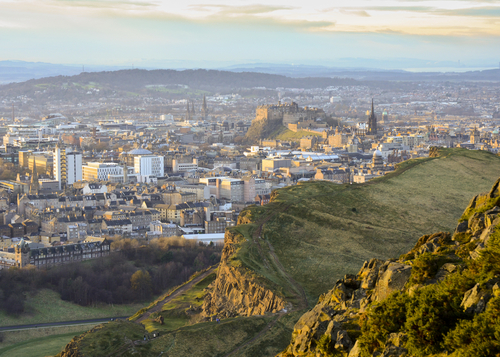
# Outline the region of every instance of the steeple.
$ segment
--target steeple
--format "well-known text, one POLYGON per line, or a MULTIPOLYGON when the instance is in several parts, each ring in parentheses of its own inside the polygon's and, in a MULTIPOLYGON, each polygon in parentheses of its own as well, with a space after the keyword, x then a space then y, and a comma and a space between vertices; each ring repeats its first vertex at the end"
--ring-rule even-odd
POLYGON ((371 112, 368 121, 368 134, 371 135, 377 135, 377 119, 374 112, 374 102, 372 97, 372 99, 371 112))
POLYGON ((202 114, 205 120, 206 118, 208 113, 206 100, 206 96, 205 95, 203 96, 202 109, 201 107, 202 114))
POLYGON ((189 101, 187 101, 187 106, 186 117, 186 121, 190 120, 191 119, 191 115, 189 105, 189 101))
POLYGON ((36 158, 34 158, 32 174, 30 186, 30 194, 33 195, 37 195, 39 191, 39 184, 37 171, 36 162, 36 158))

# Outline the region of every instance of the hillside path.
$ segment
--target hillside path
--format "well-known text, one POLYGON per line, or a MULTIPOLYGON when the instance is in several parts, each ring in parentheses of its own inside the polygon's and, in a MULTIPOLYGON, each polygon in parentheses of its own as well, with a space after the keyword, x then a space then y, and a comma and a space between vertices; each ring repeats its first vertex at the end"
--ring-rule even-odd
POLYGON ((147 311, 143 314, 136 320, 133 322, 140 324, 152 314, 152 313, 157 312, 162 310, 163 306, 167 303, 171 301, 175 298, 181 295, 186 291, 212 273, 218 268, 218 264, 217 264, 188 283, 182 286, 171 294, 166 298, 158 304, 147 311))

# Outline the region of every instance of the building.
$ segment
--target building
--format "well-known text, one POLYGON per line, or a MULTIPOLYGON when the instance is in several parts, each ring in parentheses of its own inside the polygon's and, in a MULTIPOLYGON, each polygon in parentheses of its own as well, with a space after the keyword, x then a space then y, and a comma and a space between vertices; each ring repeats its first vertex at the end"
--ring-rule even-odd
POLYGON ((348 142, 349 138, 347 134, 340 132, 339 131, 338 126, 335 130, 335 134, 328 137, 328 144, 334 148, 343 148, 348 142))
POLYGON ((147 176, 164 177, 164 156, 148 155, 142 155, 140 156, 134 156, 134 168, 135 172, 141 176, 147 176))
POLYGON ((303 108, 299 107, 297 103, 293 102, 289 103, 283 103, 279 102, 278 105, 264 105, 257 107, 255 120, 258 121, 263 120, 276 121, 280 121, 284 126, 288 126, 288 124, 296 124, 299 122, 314 120, 325 117, 325 112, 321 109, 305 107, 303 108))
POLYGON ((207 234, 220 233, 224 233, 227 226, 228 226, 228 222, 226 218, 224 217, 217 217, 217 218, 211 221, 206 221, 204 222, 205 232, 207 234))
POLYGON ((54 151, 53 156, 53 161, 54 177, 59 183, 59 190, 78 181, 82 181, 82 154, 80 153, 74 152, 70 149, 61 148, 57 145, 54 151))
POLYGON ((62 245, 30 249, 27 243, 23 239, 16 245, 14 253, 0 252, 0 269, 15 267, 24 267, 32 265, 38 268, 65 264, 77 261, 93 259, 109 255, 111 242, 104 238, 92 237, 88 237, 93 239, 88 239, 82 243, 62 245))
POLYGON ((372 160, 371 167, 373 170, 383 170, 384 168, 384 163, 382 154, 379 150, 375 150, 373 156, 372 160))
MULTIPOLYGON (((86 183, 84 187, 83 188, 83 194, 88 194, 103 193, 107 193, 107 186, 103 184, 97 183, 86 183)), ((84 176, 85 178, 85 174, 84 172, 84 176)))
POLYGON ((152 221, 150 224, 150 232, 160 235, 164 237, 169 237, 178 236, 179 234, 178 226, 175 224, 163 223, 159 221, 152 221))
POLYGON ((198 168, 198 164, 197 159, 193 159, 192 163, 186 162, 181 162, 180 163, 178 159, 173 159, 172 162, 172 169, 173 173, 185 172, 190 171, 197 170, 198 168))
POLYGON ((245 202, 244 187, 244 181, 240 179, 230 178, 224 178, 218 181, 219 186, 218 187, 218 196, 217 198, 229 200, 232 202, 245 202))
POLYGON ((31 155, 28 159, 28 169, 33 172, 33 167, 36 162, 37 169, 37 173, 47 175, 52 175, 53 171, 53 155, 31 155))
POLYGON ((94 162, 90 162, 86 164, 88 165, 82 167, 83 177, 83 181, 107 181, 109 175, 123 175, 123 168, 120 164, 116 163, 106 163, 94 162))
POLYGON ((262 171, 272 172, 278 169, 283 167, 288 168, 292 166, 291 159, 273 158, 271 159, 263 159, 262 162, 262 171))

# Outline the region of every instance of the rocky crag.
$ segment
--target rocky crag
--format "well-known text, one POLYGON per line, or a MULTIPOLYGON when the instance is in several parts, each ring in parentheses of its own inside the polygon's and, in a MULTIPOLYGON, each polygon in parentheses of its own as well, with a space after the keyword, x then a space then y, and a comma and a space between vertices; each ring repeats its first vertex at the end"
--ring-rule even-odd
POLYGON ((316 306, 301 317, 294 327, 290 345, 278 356, 282 357, 295 356, 347 356, 351 357, 384 356, 422 356, 441 355, 464 356, 500 356, 500 202, 499 179, 488 193, 474 197, 462 216, 454 233, 441 232, 421 237, 413 249, 397 259, 381 260, 375 259, 365 262, 357 275, 347 275, 336 283, 328 293, 321 295, 316 306))
POLYGON ((244 268, 238 265, 232 264, 232 259, 239 248, 239 244, 246 239, 236 231, 228 229, 225 235, 224 246, 216 279, 209 287, 206 295, 204 301, 202 314, 207 318, 214 317, 248 316, 257 315, 263 315, 267 312, 275 313, 285 308, 286 304, 285 299, 269 289, 260 284, 255 277, 255 273, 251 273, 244 268))

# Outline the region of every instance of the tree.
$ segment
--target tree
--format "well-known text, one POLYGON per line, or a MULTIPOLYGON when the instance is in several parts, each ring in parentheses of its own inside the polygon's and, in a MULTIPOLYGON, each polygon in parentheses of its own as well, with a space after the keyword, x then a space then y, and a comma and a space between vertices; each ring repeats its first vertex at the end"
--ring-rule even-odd
POLYGON ((132 289, 137 292, 141 300, 148 299, 151 295, 152 290, 151 277, 149 272, 142 270, 138 270, 132 275, 130 280, 132 289))

